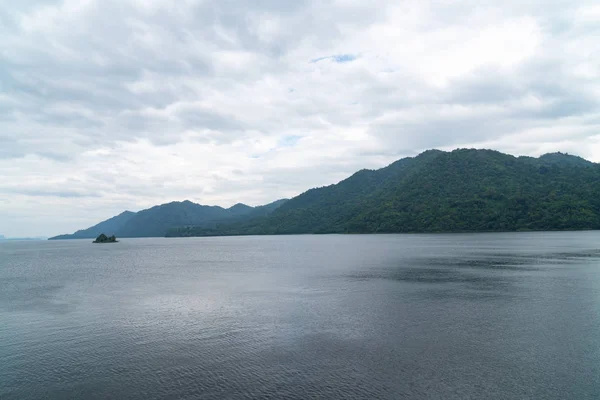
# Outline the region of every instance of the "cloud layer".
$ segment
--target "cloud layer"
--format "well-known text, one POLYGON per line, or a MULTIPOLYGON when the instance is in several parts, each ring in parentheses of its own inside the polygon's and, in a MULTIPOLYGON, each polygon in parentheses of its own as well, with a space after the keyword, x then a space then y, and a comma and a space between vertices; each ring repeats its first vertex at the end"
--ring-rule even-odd
POLYGON ((250 3, 237 0, 108 0, 18 1, 0 0, 0 233, 7 235, 48 235, 73 231, 128 209, 136 210, 167 201, 188 199, 205 204, 231 205, 239 201, 255 205, 298 194, 308 188, 333 183, 361 168, 375 168, 429 148, 488 147, 515 154, 537 155, 551 151, 567 151, 600 162, 600 8, 595 1, 508 0, 504 1, 410 1, 305 0, 290 2, 263 0, 250 3))

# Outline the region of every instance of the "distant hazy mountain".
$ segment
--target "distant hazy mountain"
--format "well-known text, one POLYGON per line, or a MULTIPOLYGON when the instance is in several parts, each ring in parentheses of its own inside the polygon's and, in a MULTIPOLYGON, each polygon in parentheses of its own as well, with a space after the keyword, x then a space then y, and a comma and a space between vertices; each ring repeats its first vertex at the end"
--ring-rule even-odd
MULTIPOLYGON (((280 207, 288 201, 287 199, 282 199, 266 205, 256 207, 252 207, 242 204, 237 204, 229 209, 223 210, 225 213, 217 217, 194 222, 175 224, 170 224, 171 228, 166 231, 166 236, 171 237, 175 237, 196 236, 196 231, 201 231, 214 230, 225 224, 229 225, 234 224, 242 224, 269 216, 280 207)), ((174 219, 170 219, 172 222, 174 219)))
POLYGON ((194 203, 190 201, 185 201, 181 202, 174 202, 153 207, 149 209, 139 212, 118 231, 118 237, 156 237, 165 236, 168 230, 175 227, 190 225, 200 225, 215 220, 222 220, 250 213, 252 211, 252 207, 239 204, 228 209, 216 206, 207 206, 194 203))
POLYGON ((174 228, 209 226, 227 221, 239 221, 249 218, 264 216, 269 214, 286 200, 281 200, 264 206, 252 207, 239 203, 228 209, 216 206, 207 206, 194 203, 188 200, 181 202, 173 202, 157 206, 135 213, 127 211, 121 214, 87 229, 78 231, 73 234, 56 236, 50 239, 88 239, 95 238, 102 233, 108 236, 114 235, 118 238, 135 237, 164 237, 168 231, 174 228))
POLYGON ((44 237, 21 237, 23 238, 15 237, 5 237, 4 235, 0 235, 0 241, 32 241, 45 240, 48 238, 44 237))
POLYGON ((86 229, 80 230, 72 234, 60 235, 49 239, 51 240, 60 239, 94 239, 103 233, 109 236, 114 235, 137 213, 126 211, 118 215, 91 227, 86 229))
POLYGON ((170 231, 170 235, 195 236, 214 235, 320 233, 433 232, 593 229, 600 229, 600 166, 578 157, 560 153, 547 154, 538 158, 513 156, 490 150, 461 149, 450 152, 431 150, 412 158, 404 158, 380 170, 362 170, 335 185, 310 190, 286 202, 269 216, 233 223, 225 223, 210 227, 200 227, 179 231, 170 231))

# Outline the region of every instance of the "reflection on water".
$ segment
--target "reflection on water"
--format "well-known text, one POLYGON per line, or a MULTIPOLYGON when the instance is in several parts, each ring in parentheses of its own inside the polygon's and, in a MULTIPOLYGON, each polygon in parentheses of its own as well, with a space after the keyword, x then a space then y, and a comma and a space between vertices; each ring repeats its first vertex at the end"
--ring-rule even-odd
POLYGON ((574 267, 587 264, 596 266, 600 257, 600 250, 592 249, 578 249, 570 252, 526 253, 517 254, 487 253, 476 252, 461 254, 443 252, 437 256, 417 255, 412 256, 400 255, 397 266, 387 265, 347 274, 349 278, 357 280, 385 279, 413 283, 434 284, 423 288, 422 295, 433 297, 452 297, 475 300, 505 296, 516 296, 521 292, 520 284, 524 277, 531 276, 532 273, 574 267), (452 284, 450 288, 443 284, 452 284))
POLYGON ((462 399, 468 398, 595 399, 600 397, 600 232, 454 235, 309 236, 124 240, 116 246, 94 246, 85 241, 2 243, 0 251, 0 399, 125 398, 344 398, 429 398, 462 399))

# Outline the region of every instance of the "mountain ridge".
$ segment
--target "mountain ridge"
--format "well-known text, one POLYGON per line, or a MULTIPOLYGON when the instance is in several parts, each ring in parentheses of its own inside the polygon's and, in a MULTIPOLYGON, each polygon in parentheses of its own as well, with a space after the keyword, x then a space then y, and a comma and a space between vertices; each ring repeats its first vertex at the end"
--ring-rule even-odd
POLYGON ((198 204, 188 200, 171 202, 155 206, 136 212, 126 211, 86 229, 79 230, 72 234, 65 234, 52 237, 48 240, 81 239, 92 239, 103 233, 110 236, 115 235, 122 238, 139 237, 164 237, 169 229, 182 226, 195 226, 214 223, 218 221, 232 220, 246 217, 261 216, 275 209, 275 205, 279 205, 287 200, 282 199, 275 202, 262 206, 253 207, 240 203, 228 208, 217 206, 210 206, 198 204))
POLYGON ((79 230, 71 234, 65 234, 59 235, 49 238, 49 240, 70 239, 93 239, 104 232, 110 236, 115 235, 117 231, 129 221, 136 213, 129 211, 125 211, 117 215, 88 228, 79 230))
POLYGON ((600 165, 576 156, 558 152, 545 154, 539 157, 515 156, 488 149, 459 149, 449 152, 434 149, 423 152, 417 156, 403 158, 379 169, 362 169, 335 184, 310 189, 290 199, 279 200, 264 206, 252 207, 239 203, 227 209, 217 206, 204 206, 188 201, 167 203, 141 211, 130 217, 116 233, 118 237, 254 235, 277 234, 443 232, 538 230, 585 229, 600 229, 600 165))
POLYGON ((516 157, 493 150, 457 149, 450 152, 430 150, 413 157, 404 158, 378 170, 361 170, 336 184, 309 190, 289 200, 266 219, 249 221, 239 224, 224 224, 212 229, 200 228, 186 231, 185 236, 276 234, 467 232, 490 231, 588 229, 600 229, 600 165, 591 162, 579 157, 561 153, 552 153, 537 157, 516 157))

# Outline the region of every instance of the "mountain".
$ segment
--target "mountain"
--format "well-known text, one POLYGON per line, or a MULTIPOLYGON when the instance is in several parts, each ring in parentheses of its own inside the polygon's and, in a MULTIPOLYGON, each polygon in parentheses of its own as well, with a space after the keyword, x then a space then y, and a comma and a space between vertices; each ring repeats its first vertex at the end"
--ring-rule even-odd
POLYGON ((59 235, 50 239, 87 239, 94 238, 103 233, 109 236, 114 235, 120 238, 135 237, 164 237, 168 231, 174 228, 195 227, 207 227, 227 221, 242 221, 247 218, 253 218, 268 215, 286 201, 282 200, 263 206, 252 207, 239 203, 228 209, 216 206, 204 206, 187 200, 182 202, 173 202, 157 206, 135 213, 127 211, 121 214, 87 229, 78 231, 71 235, 59 235))
POLYGON ((282 199, 262 206, 252 207, 242 204, 237 204, 226 210, 224 210, 227 214, 209 219, 181 224, 171 224, 165 236, 170 237, 181 237, 196 236, 198 231, 206 232, 218 230, 220 226, 224 225, 241 224, 245 224, 252 221, 259 220, 270 215, 288 201, 287 199, 282 199))
POLYGON ((86 229, 80 230, 72 234, 65 234, 50 238, 50 240, 69 239, 95 239, 99 234, 105 233, 108 235, 114 235, 130 220, 137 214, 128 210, 118 215, 91 227, 86 229))
POLYGON ((226 210, 217 206, 206 206, 197 204, 187 200, 182 202, 174 202, 153 207, 139 212, 117 232, 117 237, 163 237, 170 228, 183 225, 196 225, 208 220, 216 219, 222 217, 226 210))
POLYGON ((72 235, 63 235, 52 239, 95 238, 100 232, 119 237, 200 236, 227 235, 325 233, 381 233, 547 230, 600 229, 600 165, 576 156, 560 153, 546 154, 538 158, 514 156, 491 150, 460 149, 450 152, 429 150, 415 157, 404 158, 378 170, 361 170, 337 184, 309 190, 289 200, 280 200, 264 206, 252 207, 239 203, 230 208, 200 205, 188 201, 168 203, 135 213, 127 212, 72 235))
POLYGON ((490 150, 459 149, 451 152, 429 150, 413 158, 401 159, 380 170, 362 170, 337 184, 310 190, 284 203, 270 215, 234 223, 223 223, 209 227, 196 227, 185 231, 185 236, 263 234, 441 232, 592 229, 600 229, 600 166, 576 156, 560 153, 547 154, 538 158, 513 156, 490 150))

